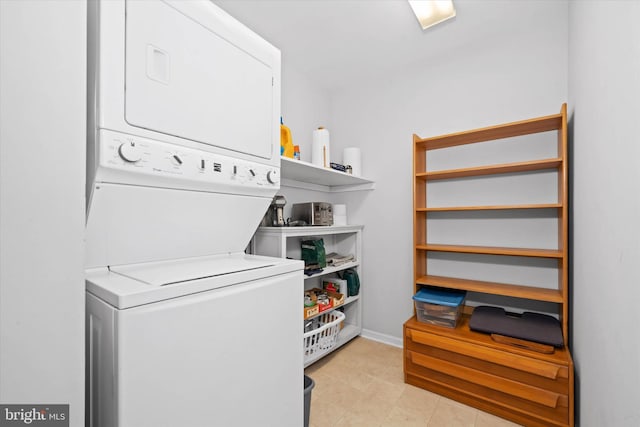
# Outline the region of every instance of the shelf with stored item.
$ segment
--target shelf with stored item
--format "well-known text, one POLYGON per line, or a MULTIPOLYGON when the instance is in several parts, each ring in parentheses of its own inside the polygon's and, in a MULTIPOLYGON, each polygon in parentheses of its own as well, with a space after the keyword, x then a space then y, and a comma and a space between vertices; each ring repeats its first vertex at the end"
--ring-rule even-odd
POLYGON ((497 295, 556 303, 562 303, 563 299, 562 293, 558 290, 554 289, 547 289, 534 286, 519 285, 503 283, 464 279, 450 277, 427 275, 415 278, 418 285, 431 286, 497 295))
POLYGON ((361 264, 357 261, 352 261, 354 262, 349 262, 339 266, 331 267, 327 267, 323 268, 321 272, 305 275, 305 281, 314 279, 315 278, 330 275, 334 273, 338 273, 345 270, 351 269, 355 269, 361 264))
POLYGON ((469 316, 473 310, 473 300, 466 308, 466 315, 457 327, 448 330, 420 322, 415 316, 405 323, 405 381, 526 425, 537 426, 548 425, 573 426, 573 367, 568 347, 569 294, 568 289, 568 174, 566 103, 558 114, 429 138, 414 137, 414 210, 414 294, 424 287, 466 291, 486 305, 504 306, 543 307, 559 319, 565 346, 553 350, 553 365, 563 372, 561 381, 540 382, 537 377, 529 377, 513 366, 547 365, 538 361, 548 356, 515 347, 494 341, 490 335, 469 330, 469 316))
MULTIPOLYGON (((360 298, 360 295, 356 295, 354 296, 350 296, 345 298, 343 303, 342 303, 338 306, 332 306, 330 310, 327 311, 329 311, 342 307, 344 307, 356 301, 360 298)), ((326 311, 318 311, 314 313, 316 314, 312 314, 305 316, 305 320, 314 319, 314 318, 319 316, 325 312, 326 311)))
POLYGON ((327 168, 303 161, 282 157, 281 160, 281 183, 283 186, 328 192, 341 192, 371 190, 375 189, 375 182, 366 178, 327 168))
POLYGON ((360 262, 360 246, 361 232, 365 226, 359 225, 345 225, 343 226, 311 226, 289 227, 259 227, 254 237, 253 246, 255 253, 262 255, 286 258, 286 257, 300 259, 300 242, 311 237, 320 237, 324 239, 326 253, 333 252, 345 254, 352 253, 355 259, 347 265, 336 267, 330 267, 318 275, 327 274, 345 268, 358 267, 360 262))
MULTIPOLYGON (((270 227, 260 227, 255 234, 252 243, 252 251, 256 254, 285 258, 302 259, 301 246, 303 241, 322 239, 326 254, 334 253, 353 256, 352 260, 336 266, 327 266, 319 272, 305 276, 304 289, 301 289, 301 306, 303 292, 316 288, 323 289, 323 280, 338 279, 352 270, 357 277, 362 277, 362 225, 347 225, 341 226, 270 227)), ((330 347, 314 352, 305 355, 305 366, 310 365, 352 339, 361 334, 362 328, 362 303, 361 298, 364 287, 360 287, 355 294, 344 294, 344 302, 336 307, 332 307, 326 311, 319 311, 306 317, 305 322, 317 318, 322 318, 327 311, 340 310, 344 315, 344 319, 336 339, 330 347)))

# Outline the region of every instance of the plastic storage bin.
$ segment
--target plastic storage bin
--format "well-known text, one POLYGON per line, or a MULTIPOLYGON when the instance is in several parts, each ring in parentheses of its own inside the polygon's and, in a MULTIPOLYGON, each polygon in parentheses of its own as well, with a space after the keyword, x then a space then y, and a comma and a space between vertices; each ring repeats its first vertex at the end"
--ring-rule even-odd
POLYGON ((320 315, 318 319, 320 327, 307 332, 303 334, 304 356, 304 360, 305 364, 320 357, 331 349, 336 345, 338 335, 340 331, 340 324, 344 321, 345 317, 344 313, 334 310, 320 315))
POLYGON ((413 297, 415 302, 417 317, 420 322, 452 328, 456 327, 461 315, 466 295, 466 291, 445 290, 437 288, 421 288, 413 297))

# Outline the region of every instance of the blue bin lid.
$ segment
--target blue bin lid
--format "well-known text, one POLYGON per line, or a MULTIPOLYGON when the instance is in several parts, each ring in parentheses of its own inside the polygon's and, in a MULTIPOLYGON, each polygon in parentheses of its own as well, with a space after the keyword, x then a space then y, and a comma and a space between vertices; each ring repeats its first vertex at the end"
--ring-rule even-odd
POLYGON ((455 307, 459 306, 462 303, 466 296, 466 291, 444 290, 432 288, 421 288, 413 297, 414 300, 433 304, 455 307))

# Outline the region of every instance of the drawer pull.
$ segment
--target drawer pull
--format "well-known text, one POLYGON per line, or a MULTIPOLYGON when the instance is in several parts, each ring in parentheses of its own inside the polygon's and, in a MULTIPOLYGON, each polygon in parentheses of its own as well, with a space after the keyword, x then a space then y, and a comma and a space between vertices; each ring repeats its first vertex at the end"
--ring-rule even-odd
POLYGON ((485 387, 530 401, 545 406, 552 408, 557 408, 559 403, 565 401, 561 395, 550 391, 531 386, 518 382, 479 371, 439 359, 433 357, 411 352, 411 362, 429 369, 485 387))
POLYGON ((509 345, 540 353, 547 354, 553 354, 555 350, 554 346, 524 340, 520 339, 497 334, 491 334, 492 340, 498 343, 509 345))
POLYGON ((568 378, 568 368, 528 357, 521 356, 500 350, 488 347, 480 346, 449 338, 413 330, 407 330, 407 335, 413 342, 445 350, 467 356, 483 360, 500 365, 547 378, 555 380, 559 377, 564 378, 568 378))

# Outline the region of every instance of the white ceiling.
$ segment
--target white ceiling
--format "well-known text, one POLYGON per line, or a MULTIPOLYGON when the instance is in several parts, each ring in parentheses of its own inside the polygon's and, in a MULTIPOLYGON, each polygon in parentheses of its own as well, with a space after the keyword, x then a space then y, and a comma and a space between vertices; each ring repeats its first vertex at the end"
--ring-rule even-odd
POLYGON ((451 20, 423 31, 406 0, 212 0, 218 5, 281 50, 285 66, 291 66, 305 75, 314 84, 327 89, 336 89, 364 78, 377 78, 414 64, 437 59, 446 52, 455 53, 456 47, 489 43, 497 37, 512 37, 515 32, 533 30, 545 25, 545 20, 552 2, 557 4, 557 0, 453 0, 458 15, 451 20))

